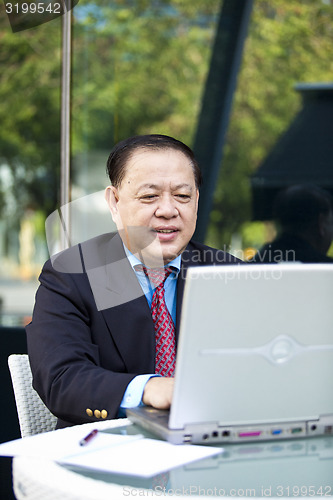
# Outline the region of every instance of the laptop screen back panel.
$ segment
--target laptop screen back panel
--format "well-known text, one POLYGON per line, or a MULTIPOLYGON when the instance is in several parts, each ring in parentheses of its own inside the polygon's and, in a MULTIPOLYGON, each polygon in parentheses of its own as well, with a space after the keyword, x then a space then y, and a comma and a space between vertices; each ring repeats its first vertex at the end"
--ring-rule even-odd
POLYGON ((216 422, 221 426, 250 425, 260 423, 278 423, 317 419, 319 415, 333 415, 333 315, 332 301, 333 293, 333 265, 280 264, 276 265, 250 265, 195 268, 189 269, 184 296, 177 360, 174 396, 170 414, 169 427, 173 430, 207 422, 216 422))

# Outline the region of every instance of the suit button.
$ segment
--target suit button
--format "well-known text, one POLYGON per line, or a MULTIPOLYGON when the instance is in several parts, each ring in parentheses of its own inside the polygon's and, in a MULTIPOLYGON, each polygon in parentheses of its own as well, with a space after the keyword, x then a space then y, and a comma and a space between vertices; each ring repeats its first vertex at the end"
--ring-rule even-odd
POLYGON ((100 410, 96 409, 95 408, 94 414, 96 418, 100 418, 101 414, 100 410))
POLYGON ((86 409, 86 414, 90 417, 94 416, 93 415, 93 411, 89 408, 86 409))
POLYGON ((104 408, 101 412, 101 417, 104 419, 107 417, 108 413, 104 408))

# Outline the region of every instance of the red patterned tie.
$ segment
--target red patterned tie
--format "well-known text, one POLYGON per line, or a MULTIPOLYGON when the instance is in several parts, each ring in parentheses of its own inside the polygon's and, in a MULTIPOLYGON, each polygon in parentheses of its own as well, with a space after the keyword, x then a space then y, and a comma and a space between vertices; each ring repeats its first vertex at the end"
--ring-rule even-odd
POLYGON ((151 306, 151 311, 155 329, 155 373, 159 374, 166 377, 170 377, 174 376, 175 368, 176 349, 175 340, 175 327, 170 313, 167 307, 164 295, 165 293, 164 284, 166 279, 172 272, 172 268, 154 268, 148 269, 143 266, 136 266, 136 269, 141 268, 156 288, 153 295, 151 306))

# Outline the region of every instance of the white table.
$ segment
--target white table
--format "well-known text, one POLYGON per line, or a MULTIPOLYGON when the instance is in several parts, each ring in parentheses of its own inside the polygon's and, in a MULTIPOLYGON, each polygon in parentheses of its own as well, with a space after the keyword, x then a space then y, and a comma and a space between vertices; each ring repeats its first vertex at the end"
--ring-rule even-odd
MULTIPOLYGON (((242 497, 277 497, 292 498, 308 496, 320 496, 322 500, 333 496, 333 437, 324 437, 237 445, 226 445, 222 454, 195 462, 170 470, 163 487, 161 482, 156 493, 151 490, 157 478, 145 479, 91 471, 77 471, 70 470, 53 462, 38 458, 16 457, 13 461, 13 485, 17 500, 108 500, 130 498, 165 498, 165 492, 174 497, 197 499, 227 496, 242 497)), ((101 429, 123 426, 125 430, 129 422, 126 418, 121 420, 100 422, 97 426, 101 429)), ((96 424, 86 424, 82 426, 83 434, 96 426, 96 424)))

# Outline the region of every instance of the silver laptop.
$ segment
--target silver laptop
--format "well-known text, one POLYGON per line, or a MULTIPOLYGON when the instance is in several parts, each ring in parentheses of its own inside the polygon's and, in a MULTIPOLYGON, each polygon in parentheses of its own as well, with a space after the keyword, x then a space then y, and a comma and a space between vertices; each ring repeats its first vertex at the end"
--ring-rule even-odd
POLYGON ((127 416, 135 423, 173 443, 214 443, 272 440, 333 434, 333 265, 329 264, 271 264, 195 267, 188 270, 185 288, 179 337, 173 399, 170 411, 163 411, 144 406, 127 410, 127 416))

